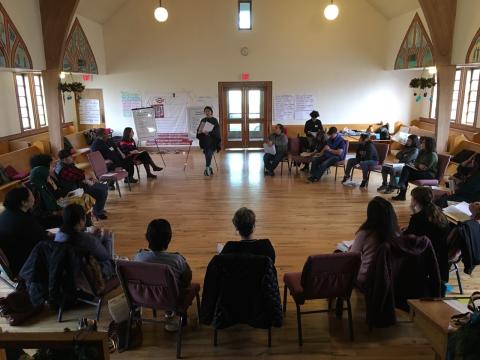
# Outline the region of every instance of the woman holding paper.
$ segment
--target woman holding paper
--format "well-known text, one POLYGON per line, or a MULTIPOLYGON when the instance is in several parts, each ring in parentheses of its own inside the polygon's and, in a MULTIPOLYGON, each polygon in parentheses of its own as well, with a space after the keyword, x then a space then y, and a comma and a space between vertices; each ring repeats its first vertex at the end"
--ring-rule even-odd
POLYGON ((213 117, 213 109, 209 106, 204 107, 204 113, 206 117, 202 119, 197 129, 197 139, 199 140, 200 146, 204 153, 206 163, 204 173, 205 176, 213 175, 213 171, 211 166, 211 162, 213 155, 215 151, 220 151, 221 147, 221 140, 219 123, 217 119, 213 117))
POLYGON ((268 139, 264 145, 265 152, 264 159, 265 175, 274 176, 274 170, 287 154, 288 148, 288 138, 284 132, 284 126, 280 124, 277 124, 274 133, 270 135, 268 139))

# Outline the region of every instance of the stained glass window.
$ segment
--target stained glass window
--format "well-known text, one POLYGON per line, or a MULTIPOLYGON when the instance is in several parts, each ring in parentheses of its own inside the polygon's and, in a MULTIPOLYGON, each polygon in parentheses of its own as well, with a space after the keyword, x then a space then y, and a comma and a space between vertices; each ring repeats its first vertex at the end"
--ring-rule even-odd
POLYGON ((85 34, 77 17, 74 22, 67 40, 63 60, 63 71, 68 72, 98 74, 98 69, 95 57, 85 34))
POLYGON ((467 53, 466 63, 480 63, 480 28, 474 37, 467 53))
POLYGON ((0 3, 0 67, 14 68, 31 69, 33 68, 31 57, 25 44, 15 26, 8 15, 6 11, 0 3))
POLYGON ((395 69, 421 68, 434 66, 433 51, 433 47, 431 42, 418 14, 415 14, 414 18, 407 32, 396 59, 395 65, 395 69))

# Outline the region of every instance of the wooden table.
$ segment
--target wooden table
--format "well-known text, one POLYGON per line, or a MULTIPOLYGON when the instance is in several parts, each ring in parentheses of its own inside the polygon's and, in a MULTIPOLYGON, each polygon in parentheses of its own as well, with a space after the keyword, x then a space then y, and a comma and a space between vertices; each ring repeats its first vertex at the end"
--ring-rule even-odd
POLYGON ((421 329, 425 336, 429 341, 435 353, 435 360, 445 359, 446 355, 448 339, 448 329, 451 316, 459 313, 459 312, 441 300, 434 301, 408 300, 410 307, 410 316, 414 323, 421 329))

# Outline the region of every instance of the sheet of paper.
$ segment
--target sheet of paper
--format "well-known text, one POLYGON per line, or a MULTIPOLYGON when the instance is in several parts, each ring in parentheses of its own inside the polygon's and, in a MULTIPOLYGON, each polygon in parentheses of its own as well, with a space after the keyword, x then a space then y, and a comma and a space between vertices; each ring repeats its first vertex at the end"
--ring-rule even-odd
POLYGON ((468 208, 469 204, 465 202, 460 203, 455 205, 451 205, 444 209, 443 210, 444 213, 451 218, 456 221, 462 222, 470 219, 471 213, 469 209, 468 208))
POLYGON ((203 128, 203 132, 205 132, 209 133, 214 129, 214 125, 209 122, 205 122, 203 128))
POLYGON ((271 147, 269 144, 265 143, 264 146, 264 150, 266 154, 268 154, 275 155, 276 153, 276 149, 274 143, 271 147))
POLYGON ((289 122, 294 120, 295 114, 295 95, 277 95, 274 99, 274 118, 276 122, 289 122))
POLYGON ((445 303, 456 310, 460 313, 464 313, 471 312, 468 308, 468 305, 460 302, 461 301, 455 300, 443 300, 444 304, 445 303))

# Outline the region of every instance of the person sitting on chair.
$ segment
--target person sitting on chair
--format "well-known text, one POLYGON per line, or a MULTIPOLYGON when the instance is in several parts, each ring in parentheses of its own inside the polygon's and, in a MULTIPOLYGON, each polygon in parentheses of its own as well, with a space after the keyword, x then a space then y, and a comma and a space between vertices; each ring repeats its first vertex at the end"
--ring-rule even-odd
POLYGON ((67 243, 73 246, 78 252, 93 256, 97 261, 101 268, 103 277, 107 280, 111 278, 115 275, 115 270, 113 261, 112 237, 110 232, 105 230, 92 227, 86 231, 86 214, 82 206, 76 204, 72 204, 65 207, 63 213, 63 224, 53 240, 57 243, 67 243))
POLYGON ((269 136, 267 143, 270 147, 274 145, 275 149, 275 155, 269 153, 265 153, 264 158, 265 175, 274 176, 274 171, 280 162, 284 159, 287 154, 288 150, 288 138, 285 134, 285 130, 283 124, 276 124, 274 133, 269 136))
MULTIPOLYGON (((116 148, 114 144, 109 143, 109 133, 103 128, 99 128, 97 131, 97 137, 91 146, 91 152, 99 151, 103 157, 107 162, 107 167, 109 171, 113 171, 115 168, 120 167, 124 169, 128 172, 128 179, 125 179, 125 182, 136 183, 139 181, 134 178, 134 165, 132 157, 127 157, 123 158, 122 156, 116 148)), ((115 190, 114 186, 110 184, 110 189, 115 190)))
POLYGON ((428 137, 426 137, 421 140, 419 154, 413 166, 404 166, 401 173, 399 183, 400 192, 398 196, 393 197, 392 200, 406 201, 406 196, 408 182, 423 179, 435 179, 438 169, 438 156, 435 150, 435 139, 428 137))
POLYGON ((147 174, 147 178, 154 178, 158 177, 151 172, 151 167, 155 171, 160 171, 164 169, 157 166, 147 151, 139 151, 136 144, 135 140, 133 139, 134 133, 133 129, 130 127, 126 127, 124 130, 122 139, 119 143, 119 148, 127 158, 130 157, 135 161, 139 161, 143 164, 147 174))
POLYGON ((347 165, 345 170, 345 174, 342 180, 342 184, 347 185, 353 184, 351 177, 351 173, 354 166, 359 165, 362 170, 363 177, 361 183, 360 188, 365 188, 368 181, 369 168, 378 164, 379 157, 375 146, 369 138, 369 135, 364 133, 360 135, 358 147, 356 153, 356 157, 348 160, 347 165), (350 180, 349 184, 346 180, 350 180))
POLYGON ((362 291, 366 291, 366 286, 369 270, 375 260, 380 244, 387 242, 395 241, 400 235, 400 230, 396 213, 391 203, 381 197, 377 196, 369 202, 367 209, 367 218, 357 231, 355 239, 349 251, 356 252, 361 254, 361 263, 357 278, 356 284, 362 291))
POLYGON ((311 175, 308 179, 309 182, 318 182, 321 178, 326 170, 331 166, 340 161, 344 158, 345 154, 343 154, 345 146, 345 141, 338 131, 336 127, 332 127, 328 130, 327 134, 329 138, 326 144, 320 153, 318 157, 313 160, 311 168, 311 175))
POLYGON ((98 219, 105 220, 107 217, 104 209, 108 194, 108 186, 99 182, 93 178, 87 178, 84 171, 75 165, 71 152, 65 149, 60 151, 58 155, 59 159, 55 166, 55 171, 61 187, 66 193, 81 188, 95 199, 95 203, 93 207, 93 213, 98 219))
MULTIPOLYGON (((144 249, 140 250, 134 257, 134 261, 161 264, 169 266, 175 276, 181 293, 184 293, 191 283, 192 276, 192 272, 185 258, 179 253, 167 252, 172 236, 172 230, 169 222, 164 219, 155 219, 150 222, 147 229, 146 236, 148 243, 148 250, 144 249)), ((166 323, 165 330, 173 332, 177 331, 178 322, 174 320, 175 315, 173 311, 166 311, 165 316, 166 323)))
POLYGON ((398 159, 398 163, 394 165, 392 164, 387 164, 383 165, 382 170, 382 185, 376 190, 385 194, 390 194, 398 187, 396 178, 399 177, 403 168, 403 165, 413 165, 418 155, 419 149, 418 151, 419 141, 417 135, 411 134, 408 138, 404 148, 396 154, 396 159, 398 159), (388 182, 388 177, 390 174, 390 182, 388 182))
POLYGON ((24 187, 11 189, 5 196, 4 205, 5 209, 0 215, 0 248, 4 253, 8 260, 13 275, 16 276, 26 261, 35 245, 40 241, 48 239, 47 234, 31 212, 35 201, 34 196, 28 188, 24 187))
POLYGON ((236 211, 232 220, 233 223, 237 232, 241 236, 241 241, 230 241, 226 243, 222 250, 221 254, 229 254, 248 253, 254 255, 266 256, 270 258, 274 264, 275 262, 275 251, 270 241, 266 239, 257 240, 253 238, 253 235, 255 228, 256 217, 254 212, 246 207, 242 207, 236 211))

